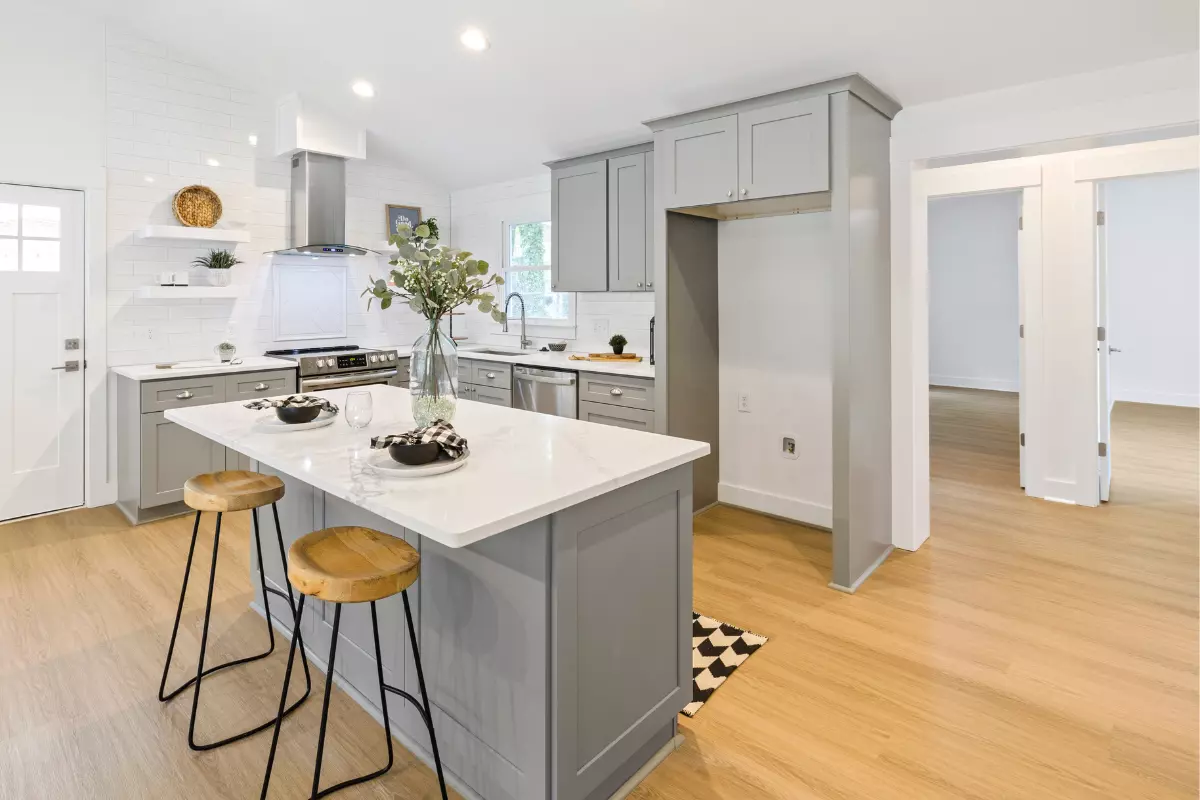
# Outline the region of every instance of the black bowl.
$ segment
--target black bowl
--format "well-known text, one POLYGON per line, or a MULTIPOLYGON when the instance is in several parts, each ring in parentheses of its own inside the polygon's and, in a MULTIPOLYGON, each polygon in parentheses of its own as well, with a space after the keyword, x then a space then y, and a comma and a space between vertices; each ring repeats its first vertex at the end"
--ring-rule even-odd
POLYGON ((275 408, 276 415, 282 421, 287 424, 297 424, 311 422, 317 418, 322 410, 320 406, 303 407, 291 406, 280 406, 275 408))
POLYGON ((439 457, 440 447, 436 441, 427 443, 410 445, 397 443, 389 445, 388 450, 390 456, 396 461, 403 464, 413 466, 421 465, 433 462, 439 457))

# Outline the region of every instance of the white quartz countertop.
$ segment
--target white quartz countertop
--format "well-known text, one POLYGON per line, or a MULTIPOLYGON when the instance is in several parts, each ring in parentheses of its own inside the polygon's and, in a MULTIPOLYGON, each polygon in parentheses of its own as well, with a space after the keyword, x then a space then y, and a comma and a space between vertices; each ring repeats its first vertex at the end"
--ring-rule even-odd
MULTIPOLYGON (((368 388, 373 397, 374 419, 366 429, 351 430, 341 415, 331 426, 285 433, 257 433, 254 421, 274 411, 251 411, 238 402, 166 410, 167 419, 304 482, 449 547, 465 546, 710 454, 709 444, 469 401, 459 401, 454 428, 469 441, 470 460, 457 471, 429 477, 403 479, 383 475, 371 465, 374 458, 388 459, 387 452, 369 449, 371 436, 406 432, 414 427, 408 390, 376 384, 368 388)), ((347 389, 316 392, 344 408, 347 389)))
POLYGON ((264 356, 247 356, 240 359, 240 363, 234 364, 213 359, 200 361, 179 362, 169 369, 158 369, 154 364, 134 365, 113 367, 112 372, 137 381, 158 380, 182 377, 248 372, 277 369, 296 369, 297 365, 296 361, 264 356))
MULTIPOLYGON (((465 344, 459 347, 458 354, 459 358, 525 365, 535 367, 631 376, 651 379, 655 378, 655 367, 649 363, 648 357, 644 354, 641 362, 626 363, 608 362, 573 361, 567 357, 572 353, 541 352, 537 350, 529 350, 511 355, 502 355, 479 352, 478 348, 488 347, 487 345, 465 344)), ((406 347, 394 347, 402 356, 406 355, 412 350, 410 345, 406 347)), ((508 349, 500 346, 494 349, 508 349)))

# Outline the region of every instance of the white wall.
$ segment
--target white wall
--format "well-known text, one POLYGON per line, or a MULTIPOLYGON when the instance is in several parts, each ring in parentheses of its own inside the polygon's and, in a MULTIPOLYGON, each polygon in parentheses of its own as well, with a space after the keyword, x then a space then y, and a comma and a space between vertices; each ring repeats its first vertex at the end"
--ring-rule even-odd
POLYGON ((1019 337, 1017 225, 1021 209, 1021 192, 1001 192, 997 193, 936 198, 929 205, 929 384, 1015 392, 1019 390, 1019 337))
MULTIPOLYGON (((451 197, 454 226, 453 246, 471 251, 498 269, 502 264, 504 222, 550 220, 550 177, 548 171, 527 178, 455 191, 451 197)), ((654 296, 652 292, 637 293, 627 292, 593 293, 575 293, 577 316, 575 328, 531 328, 530 337, 538 348, 551 341, 567 339, 569 351, 593 352, 608 351, 608 337, 619 332, 630 342, 625 350, 647 356, 649 352, 649 321, 654 313, 654 296)), ((510 334, 501 334, 501 326, 473 309, 467 309, 463 320, 471 343, 516 346, 519 335, 519 325, 509 324, 510 334)), ((459 334, 457 319, 454 333, 459 334)))
MULTIPOLYGON (((903 109, 892 124, 892 285, 893 377, 892 410, 893 542, 903 549, 916 549, 929 536, 928 351, 927 272, 911 262, 913 173, 923 159, 982 152, 1067 139, 1189 124, 1200 120, 1200 54, 1195 53, 979 94, 903 109)), ((1084 480, 1085 466, 1075 443, 1090 434, 1071 415, 1078 416, 1079 406, 1065 400, 1051 409, 1045 425, 1054 439, 1046 444, 1056 469, 1071 470, 1084 480)), ((1049 343, 1046 358, 1047 372, 1071 376, 1086 374, 1087 369, 1052 370, 1060 360, 1069 366, 1084 356, 1089 332, 1081 317, 1071 314, 1064 336, 1049 343)), ((1051 285, 1052 295, 1044 298, 1049 314, 1062 299, 1053 293, 1078 281, 1073 277, 1051 285)), ((1079 385, 1075 394, 1082 397, 1089 387, 1079 385)))
POLYGON ((1191 406, 1200 405, 1200 316, 1196 313, 1200 292, 1200 173, 1185 172, 1117 179, 1105 183, 1110 299, 1109 344, 1122 350, 1110 357, 1113 400, 1191 406))
POLYGON ((721 501, 828 528, 832 526, 832 303, 831 216, 830 212, 719 222, 718 252, 720 409, 720 473, 718 495, 721 501), (798 457, 793 460, 782 456, 782 437, 795 437, 798 457), (749 394, 750 412, 738 412, 740 393, 749 394))

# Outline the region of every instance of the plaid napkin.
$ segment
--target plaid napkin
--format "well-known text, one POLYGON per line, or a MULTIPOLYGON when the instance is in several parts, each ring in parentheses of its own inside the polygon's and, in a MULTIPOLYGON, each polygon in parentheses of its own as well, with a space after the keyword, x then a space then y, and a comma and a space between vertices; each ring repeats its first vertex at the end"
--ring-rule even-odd
POLYGON ((304 408, 319 407, 333 414, 337 414, 339 410, 336 405, 324 398, 311 395, 298 394, 282 398, 256 400, 246 403, 244 407, 249 409, 258 410, 269 408, 286 407, 304 408))
POLYGON ((437 442, 440 446, 441 452, 453 460, 469 455, 467 440, 458 434, 450 423, 440 419, 435 421, 428 427, 420 428, 402 434, 371 437, 371 449, 386 449, 392 444, 403 444, 410 445, 437 442))

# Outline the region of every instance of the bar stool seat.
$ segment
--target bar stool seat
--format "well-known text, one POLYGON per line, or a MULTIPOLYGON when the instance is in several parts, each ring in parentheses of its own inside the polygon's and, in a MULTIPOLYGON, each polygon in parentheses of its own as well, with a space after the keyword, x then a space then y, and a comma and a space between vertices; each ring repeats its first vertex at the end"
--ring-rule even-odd
POLYGON ((268 757, 260 798, 266 799, 281 730, 296 648, 302 645, 299 634, 306 598, 311 597, 335 604, 311 798, 321 798, 345 788, 372 780, 388 772, 395 763, 386 694, 390 692, 399 695, 412 704, 426 726, 442 799, 448 798, 408 593, 420 574, 420 555, 416 549, 401 539, 365 527, 347 526, 318 530, 295 541, 289 551, 288 580, 300 593, 296 620, 272 742, 268 757), (321 789, 320 782, 342 611, 345 604, 369 603, 379 694, 388 754, 386 765, 376 771, 321 789), (384 682, 376 601, 401 594, 420 697, 384 682))
POLYGON ((283 497, 285 489, 283 481, 279 477, 241 470, 228 470, 194 476, 184 483, 184 503, 196 511, 229 512, 253 509, 276 502, 283 497))
MULTIPOLYGON (((212 742, 201 743, 196 740, 196 723, 202 682, 204 678, 216 672, 266 658, 275 650, 275 639, 270 600, 272 594, 286 600, 294 620, 298 619, 298 607, 289 581, 285 592, 267 585, 257 509, 270 505, 274 519, 279 556, 285 565, 287 560, 276 502, 285 494, 285 485, 279 477, 239 469, 196 475, 184 483, 184 502, 196 511, 195 520, 176 613, 158 695, 160 701, 167 702, 189 688, 193 690, 187 742, 192 750, 207 751, 239 741, 274 726, 277 719, 271 718, 254 727, 212 742), (255 655, 243 657, 205 668, 205 661, 211 618, 223 514, 228 512, 251 510, 254 541, 268 637, 268 649, 255 655), (195 675, 171 691, 167 691, 167 682, 179 631, 202 514, 216 511, 212 556, 198 659, 195 675)), ((286 715, 292 713, 308 698, 311 690, 311 677, 306 654, 302 651, 306 690, 300 698, 279 713, 286 715)))
POLYGON ((334 527, 315 532, 298 539, 291 548, 288 569, 288 578, 301 593, 326 601, 338 603, 358 603, 383 599, 405 590, 418 579, 420 558, 416 550, 403 540, 364 527, 334 527))

